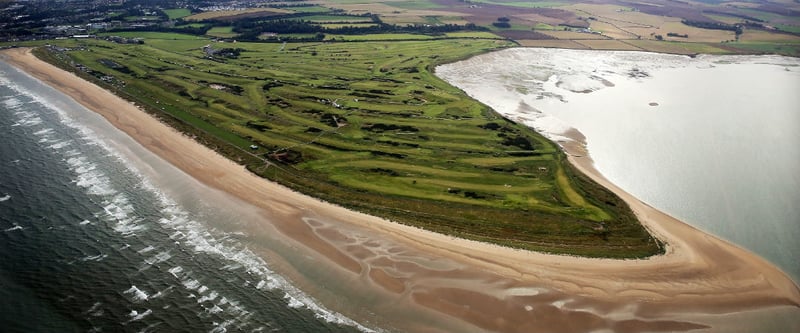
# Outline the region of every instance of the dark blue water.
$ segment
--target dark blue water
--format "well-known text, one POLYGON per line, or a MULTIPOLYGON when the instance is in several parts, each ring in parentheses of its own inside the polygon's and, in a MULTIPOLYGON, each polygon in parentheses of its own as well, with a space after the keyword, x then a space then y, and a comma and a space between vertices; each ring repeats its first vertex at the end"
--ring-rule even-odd
POLYGON ((93 331, 116 332, 256 332, 260 331, 313 332, 352 332, 366 329, 348 319, 325 309, 274 272, 234 234, 213 227, 214 222, 231 217, 223 213, 182 205, 157 188, 118 151, 77 117, 79 105, 0 61, 0 257, 0 326, 4 332, 80 332, 93 331))

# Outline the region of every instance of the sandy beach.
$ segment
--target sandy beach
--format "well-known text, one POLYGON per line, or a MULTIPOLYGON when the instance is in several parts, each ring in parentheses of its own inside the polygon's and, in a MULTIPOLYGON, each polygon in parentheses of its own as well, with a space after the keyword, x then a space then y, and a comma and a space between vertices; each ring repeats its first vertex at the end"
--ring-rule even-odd
MULTIPOLYGON (((272 223, 287 238, 341 268, 341 274, 357 277, 388 302, 403 299, 410 304, 464 323, 479 330, 513 332, 580 332, 606 330, 622 332, 707 330, 712 331, 758 331, 762 323, 752 318, 796 318, 784 325, 787 330, 800 331, 800 291, 793 281, 767 261, 741 248, 698 230, 645 204, 608 181, 596 171, 583 145, 578 142, 565 146, 571 162, 580 170, 624 199, 649 231, 667 244, 667 254, 642 260, 591 259, 535 253, 455 238, 401 225, 339 207, 295 192, 259 177, 160 122, 132 104, 97 86, 38 59, 27 49, 12 49, 1 52, 4 60, 68 95, 84 106, 96 112, 151 151, 210 187, 218 189, 260 208, 265 216, 265 223, 272 223)), ((412 327, 417 331, 442 331, 435 327, 412 327)))

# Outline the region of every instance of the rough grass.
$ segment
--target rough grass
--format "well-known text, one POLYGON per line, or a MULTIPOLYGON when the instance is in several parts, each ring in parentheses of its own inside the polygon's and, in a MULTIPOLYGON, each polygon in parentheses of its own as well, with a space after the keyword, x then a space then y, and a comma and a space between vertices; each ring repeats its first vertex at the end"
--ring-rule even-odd
POLYGON ((184 17, 191 15, 191 11, 189 9, 183 8, 179 8, 175 9, 166 9, 162 11, 168 16, 170 20, 172 20, 184 17))
MULTIPOLYGON (((572 171, 560 150, 552 143, 526 127, 508 121, 431 74, 432 66, 510 45, 507 41, 469 38, 428 40, 339 43, 235 43, 242 51, 238 58, 207 58, 200 48, 211 41, 154 39, 152 34, 144 45, 123 45, 85 39, 86 49, 69 52, 68 56, 103 75, 111 75, 129 83, 116 92, 146 107, 260 175, 310 195, 368 213, 447 234, 535 250, 593 256, 638 257, 658 253, 660 249, 618 197, 572 171), (127 67, 126 72, 104 66, 100 59, 110 59, 127 67), (250 151, 251 143, 260 147, 250 151)), ((234 47, 234 44, 217 44, 215 48, 234 47)))

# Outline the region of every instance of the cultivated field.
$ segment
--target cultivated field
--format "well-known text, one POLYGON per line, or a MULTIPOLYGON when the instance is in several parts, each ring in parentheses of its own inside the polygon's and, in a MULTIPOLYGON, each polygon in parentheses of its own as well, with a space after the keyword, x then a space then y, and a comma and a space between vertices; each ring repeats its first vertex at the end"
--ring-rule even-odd
POLYGON ((231 20, 243 17, 249 17, 268 16, 278 14, 291 13, 287 10, 274 8, 251 8, 253 9, 237 10, 232 10, 212 11, 200 13, 182 18, 187 21, 199 21, 213 19, 220 19, 231 20))

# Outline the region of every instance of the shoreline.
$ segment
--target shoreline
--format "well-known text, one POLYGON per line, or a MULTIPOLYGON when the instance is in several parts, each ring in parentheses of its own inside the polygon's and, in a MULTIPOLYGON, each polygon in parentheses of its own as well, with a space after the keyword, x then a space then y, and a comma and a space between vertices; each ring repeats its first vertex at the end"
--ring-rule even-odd
MULTIPOLYGON (((627 304, 636 304, 642 318, 679 320, 682 314, 727 314, 768 307, 788 307, 796 314, 800 314, 800 290, 791 279, 767 261, 741 248, 707 234, 654 209, 607 181, 593 166, 582 145, 564 146, 571 162, 580 171, 618 195, 627 202, 648 230, 667 244, 666 254, 639 260, 594 259, 537 253, 449 237, 390 222, 319 201, 253 175, 245 169, 160 122, 131 104, 103 89, 38 59, 27 48, 2 51, 7 62, 61 91, 89 109, 100 114, 115 126, 157 155, 210 187, 221 190, 264 210, 272 222, 283 234, 342 268, 345 273, 366 276, 377 287, 390 293, 408 295, 416 304, 456 317, 485 329, 512 330, 509 325, 527 323, 524 312, 496 315, 516 322, 499 323, 480 317, 480 311, 455 310, 449 303, 474 305, 488 316, 502 311, 485 302, 489 298, 513 305, 524 301, 531 302, 532 293, 521 295, 508 292, 520 287, 540 286, 552 290, 549 294, 577 298, 595 309, 614 309, 627 304), (478 295, 463 288, 456 292, 414 277, 427 272, 421 268, 393 269, 391 274, 377 262, 364 260, 346 247, 341 234, 321 232, 327 224, 315 225, 307 216, 309 209, 315 216, 328 217, 435 257, 444 257, 470 268, 460 270, 464 278, 489 275, 503 278, 504 285, 478 295)), ((661 326, 683 331, 691 327, 663 322, 661 326)), ((614 311, 606 310, 605 317, 611 316, 614 311)))

